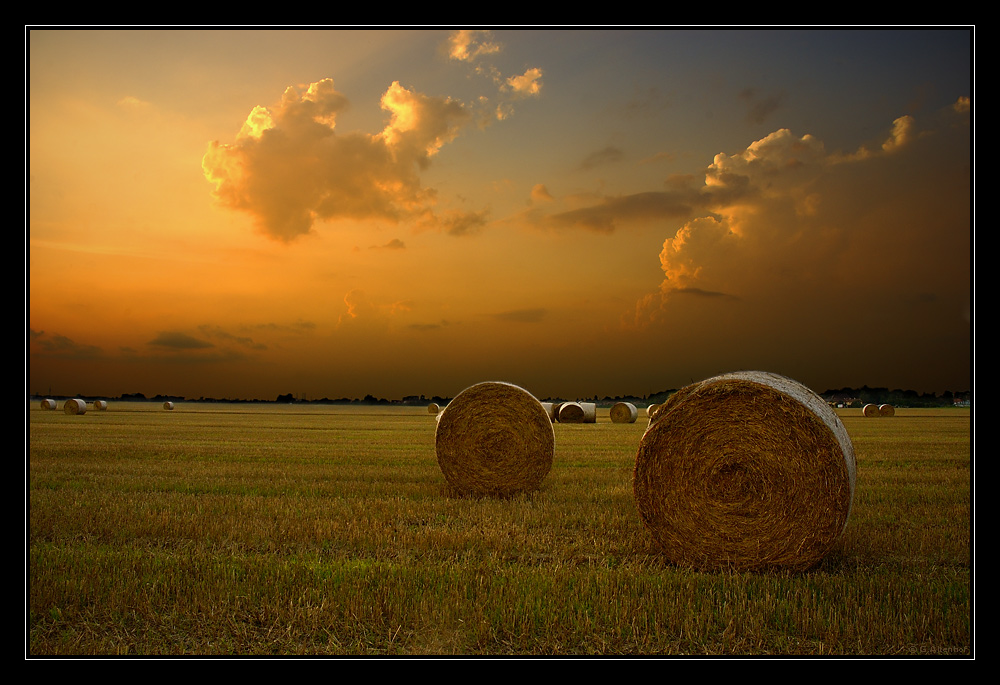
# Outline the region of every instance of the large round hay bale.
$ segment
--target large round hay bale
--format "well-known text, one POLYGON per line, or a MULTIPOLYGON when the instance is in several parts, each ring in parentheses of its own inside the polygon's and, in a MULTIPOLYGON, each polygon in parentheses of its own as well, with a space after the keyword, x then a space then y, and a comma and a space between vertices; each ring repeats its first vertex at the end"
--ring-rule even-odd
POLYGON ((107 410, 108 405, 106 400, 95 400, 93 404, 94 404, 94 409, 102 411, 107 410))
POLYGON ((450 487, 460 495, 479 495, 507 496, 519 492, 536 490, 551 469, 554 452, 554 432, 551 420, 539 401, 527 391, 513 384, 501 382, 482 382, 463 390, 439 414, 435 436, 436 455, 441 469, 450 487))
POLYGON ((163 403, 163 409, 166 410, 173 410, 174 408, 174 403, 171 401, 167 401, 163 403))
POLYGON ((69 399, 64 404, 64 413, 72 415, 80 415, 85 414, 87 409, 85 401, 80 399, 69 399))
POLYGON ((558 417, 559 423, 596 423, 596 403, 580 402, 565 402, 559 408, 558 417))
POLYGON ((868 417, 876 417, 880 416, 878 405, 870 403, 863 406, 863 416, 868 417))
POLYGON ((438 404, 432 402, 427 406, 428 413, 433 414, 439 414, 440 408, 438 404))
POLYGON ((882 404, 878 406, 879 416, 894 416, 895 410, 893 406, 889 404, 882 404))
POLYGON ((610 417, 612 422, 617 423, 633 423, 637 420, 638 412, 634 404, 627 402, 617 402, 610 408, 610 417))
POLYGON ((43 399, 41 402, 41 408, 44 410, 55 410, 57 407, 57 402, 53 399, 43 399))
POLYGON ((808 569, 828 553, 847 525, 855 487, 855 458, 852 443, 838 416, 819 396, 790 378, 763 372, 738 372, 714 377, 680 390, 657 410, 639 443, 634 474, 634 494, 640 517, 673 563, 694 568, 751 570, 769 568, 808 569))

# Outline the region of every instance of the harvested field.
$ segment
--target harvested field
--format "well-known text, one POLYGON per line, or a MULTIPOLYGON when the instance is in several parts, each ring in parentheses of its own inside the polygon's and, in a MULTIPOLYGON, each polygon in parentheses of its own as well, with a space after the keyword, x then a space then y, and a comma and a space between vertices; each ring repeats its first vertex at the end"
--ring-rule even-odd
POLYGON ((639 518, 632 491, 633 461, 647 422, 615 425, 602 408, 595 425, 556 424, 553 465, 540 490, 505 498, 452 498, 435 453, 435 421, 422 406, 395 408, 185 403, 181 412, 165 413, 159 403, 116 402, 112 411, 73 416, 28 406, 26 649, 30 656, 430 656, 857 655, 970 657, 971 653, 971 412, 897 408, 894 421, 865 420, 857 409, 839 412, 854 444, 860 477, 848 527, 816 567, 804 572, 706 572, 686 569, 670 561, 639 518))

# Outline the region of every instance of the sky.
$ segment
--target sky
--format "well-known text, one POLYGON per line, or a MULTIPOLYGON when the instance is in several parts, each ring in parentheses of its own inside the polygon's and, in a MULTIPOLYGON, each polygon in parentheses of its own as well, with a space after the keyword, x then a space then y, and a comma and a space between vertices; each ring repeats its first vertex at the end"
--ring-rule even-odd
POLYGON ((970 391, 974 373, 973 31, 967 28, 704 30, 647 27, 588 29, 36 29, 25 30, 25 219, 26 383, 28 393, 117 397, 122 394, 269 400, 288 392, 302 399, 449 397, 480 381, 517 383, 541 399, 644 396, 738 369, 786 374, 817 392, 864 385, 929 393, 970 391))

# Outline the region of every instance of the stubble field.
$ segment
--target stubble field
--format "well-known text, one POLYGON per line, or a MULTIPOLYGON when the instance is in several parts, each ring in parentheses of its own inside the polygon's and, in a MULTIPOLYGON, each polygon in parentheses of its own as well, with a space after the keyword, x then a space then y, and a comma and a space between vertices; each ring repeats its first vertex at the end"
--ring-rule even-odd
POLYGON ((897 410, 895 417, 863 418, 859 410, 840 410, 856 451, 858 480, 851 517, 844 535, 819 565, 804 573, 705 573, 674 567, 663 558, 637 514, 631 485, 635 454, 647 420, 618 425, 601 409, 597 424, 555 424, 555 461, 539 492, 507 499, 453 497, 448 491, 434 449, 435 418, 425 408, 180 403, 170 412, 156 403, 119 403, 77 417, 28 406, 26 481, 26 648, 29 656, 84 655, 570 655, 856 655, 968 657, 973 654, 971 417, 969 409, 897 410))

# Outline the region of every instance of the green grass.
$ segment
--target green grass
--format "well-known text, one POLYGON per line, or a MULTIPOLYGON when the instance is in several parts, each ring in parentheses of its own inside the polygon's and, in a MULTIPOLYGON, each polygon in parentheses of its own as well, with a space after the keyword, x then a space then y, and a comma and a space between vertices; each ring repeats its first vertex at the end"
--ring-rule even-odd
POLYGON ((605 409, 595 424, 556 424, 555 464, 539 492, 507 500, 450 498, 434 452, 434 417, 423 408, 181 404, 171 413, 153 403, 113 403, 107 411, 75 416, 28 407, 27 651, 29 655, 724 655, 967 655, 971 654, 971 431, 969 410, 898 410, 895 417, 864 419, 857 411, 842 414, 858 455, 858 485, 848 529, 829 555, 808 573, 702 573, 676 568, 664 560, 636 514, 631 485, 634 457, 645 423, 612 424, 605 409))

